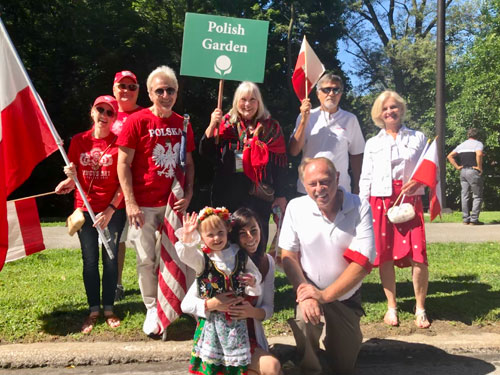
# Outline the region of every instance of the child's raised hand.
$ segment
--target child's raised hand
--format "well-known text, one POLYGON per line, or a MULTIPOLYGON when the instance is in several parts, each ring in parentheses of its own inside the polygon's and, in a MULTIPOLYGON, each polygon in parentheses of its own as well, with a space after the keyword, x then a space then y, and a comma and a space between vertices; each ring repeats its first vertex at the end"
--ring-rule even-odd
POLYGON ((183 215, 183 235, 182 242, 187 243, 191 242, 192 234, 196 231, 198 223, 197 220, 197 214, 198 213, 194 212, 191 214, 187 213, 183 215))
POLYGON ((256 278, 251 274, 250 273, 246 273, 239 276, 238 279, 240 282, 242 284, 246 286, 251 286, 251 287, 255 286, 256 282, 256 278))

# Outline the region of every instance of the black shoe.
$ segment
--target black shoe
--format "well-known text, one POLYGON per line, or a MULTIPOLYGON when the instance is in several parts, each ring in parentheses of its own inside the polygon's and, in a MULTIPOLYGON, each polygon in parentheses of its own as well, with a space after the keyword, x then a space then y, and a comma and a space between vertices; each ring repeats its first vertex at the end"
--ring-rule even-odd
POLYGON ((463 221, 464 226, 465 225, 469 225, 470 223, 470 221, 463 221))
POLYGON ((478 221, 471 221, 470 224, 473 225, 484 225, 484 222, 478 221))
POLYGON ((117 284, 117 287, 115 293, 115 302, 122 300, 124 297, 124 289, 123 285, 119 284, 117 284))

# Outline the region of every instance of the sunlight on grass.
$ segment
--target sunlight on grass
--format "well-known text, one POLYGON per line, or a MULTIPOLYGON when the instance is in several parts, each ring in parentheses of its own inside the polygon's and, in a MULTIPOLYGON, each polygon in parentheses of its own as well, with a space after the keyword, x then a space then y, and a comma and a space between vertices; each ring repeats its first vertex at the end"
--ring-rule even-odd
MULTIPOLYGON (((90 336, 79 334, 81 325, 87 313, 87 303, 81 274, 82 270, 81 252, 77 249, 47 250, 12 263, 6 264, 0 275, 0 343, 63 340, 146 340, 142 327, 145 311, 137 282, 135 266, 135 252, 131 249, 127 250, 123 280, 126 291, 126 298, 115 305, 115 311, 122 320, 121 328, 112 331, 101 318, 90 336)), ((434 319, 461 322, 467 324, 486 324, 498 321, 500 317, 500 243, 449 243, 428 245, 430 283, 426 308, 434 319)), ((278 335, 289 332, 287 320, 294 316, 295 295, 284 274, 277 271, 275 286, 275 313, 271 320, 263 323, 268 335, 278 335)), ((364 281, 362 292, 363 304, 366 314, 361 323, 380 322, 386 310, 386 302, 376 268, 364 281)), ((399 317, 403 321, 412 319, 415 302, 410 269, 396 269, 399 317)), ((195 324, 192 318, 183 316, 169 327, 170 339, 191 339, 195 324)))

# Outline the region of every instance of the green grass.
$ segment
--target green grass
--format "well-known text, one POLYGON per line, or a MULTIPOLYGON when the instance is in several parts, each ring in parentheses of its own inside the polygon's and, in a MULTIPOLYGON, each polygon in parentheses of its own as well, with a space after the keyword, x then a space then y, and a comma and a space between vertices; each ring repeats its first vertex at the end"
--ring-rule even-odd
POLYGON ((45 218, 40 218, 40 222, 42 227, 48 227, 65 226, 66 224, 66 218, 64 217, 43 217, 45 218))
MULTIPOLYGON (((462 215, 461 211, 456 211, 454 212, 441 215, 441 219, 439 216, 432 222, 435 223, 462 223, 462 215)), ((485 223, 490 224, 500 223, 500 211, 486 211, 480 213, 480 221, 485 223)), ((426 223, 430 222, 430 218, 429 214, 424 214, 424 218, 426 223)))
MULTIPOLYGON (((78 332, 87 313, 87 304, 81 275, 82 265, 80 250, 48 250, 6 265, 0 273, 0 343, 17 342, 99 340, 146 340, 141 328, 145 315, 145 309, 140 295, 135 268, 135 251, 128 249, 123 279, 127 297, 116 304, 115 311, 122 319, 122 327, 112 331, 101 319, 91 335, 85 336, 78 332)), ((430 279, 427 308, 433 319, 460 322, 468 325, 495 322, 500 319, 500 243, 467 244, 428 244, 430 279)), ((293 316, 295 296, 283 273, 277 272, 276 281, 275 313, 272 319, 264 324, 269 335, 276 335, 289 330, 285 320, 293 316)), ((380 322, 386 309, 386 305, 377 270, 375 269, 365 280, 363 287, 363 306, 367 314, 362 320, 363 323, 380 322)), ((410 269, 397 269, 397 281, 399 316, 402 321, 413 319, 414 300, 410 269)), ((194 323, 191 318, 184 317, 173 323, 169 331, 169 338, 175 340, 192 338, 194 323)))

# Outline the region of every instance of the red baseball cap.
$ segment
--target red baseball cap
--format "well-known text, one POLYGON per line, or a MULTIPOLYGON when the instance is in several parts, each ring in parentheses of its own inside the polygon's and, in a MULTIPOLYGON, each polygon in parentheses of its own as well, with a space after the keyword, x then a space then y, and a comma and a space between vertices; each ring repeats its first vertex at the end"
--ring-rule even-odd
POLYGON ((108 95, 104 95, 96 98, 94 102, 93 107, 101 103, 105 103, 111 106, 116 114, 118 113, 118 105, 117 100, 112 96, 108 95))
POLYGON ((126 70, 118 72, 115 74, 114 83, 120 82, 123 78, 128 77, 132 79, 136 84, 138 83, 135 74, 130 71, 126 70))

